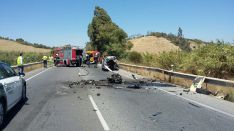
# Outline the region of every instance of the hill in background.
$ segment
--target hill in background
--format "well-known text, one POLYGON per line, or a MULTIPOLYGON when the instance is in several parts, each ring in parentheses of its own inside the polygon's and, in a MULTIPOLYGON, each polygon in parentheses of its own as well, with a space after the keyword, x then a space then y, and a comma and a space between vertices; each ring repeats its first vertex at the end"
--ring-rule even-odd
POLYGON ((0 51, 9 52, 13 51, 18 52, 29 52, 42 53, 46 53, 50 52, 50 49, 38 48, 28 45, 26 45, 13 41, 8 40, 0 39, 0 51))
POLYGON ((136 51, 142 53, 149 52, 147 53, 157 54, 162 52, 177 51, 182 49, 178 48, 180 47, 173 44, 173 43, 165 38, 161 37, 150 36, 146 36, 144 37, 136 38, 129 41, 133 44, 133 46, 131 50, 132 51, 136 51))
POLYGON ((18 57, 20 52, 22 52, 24 53, 23 58, 24 56, 24 64, 29 63, 42 61, 43 54, 44 55, 50 55, 50 51, 51 51, 50 47, 44 46, 46 45, 38 44, 34 43, 34 44, 28 42, 23 40, 24 39, 19 39, 15 40, 6 38, 0 37, 0 61, 3 62, 7 63, 11 65, 16 65, 17 56, 18 57), (44 47, 46 48, 43 48, 44 47))
POLYGON ((189 39, 181 37, 177 37, 177 36, 173 34, 169 34, 158 32, 152 32, 146 35, 142 35, 135 37, 129 39, 129 43, 130 41, 133 45, 133 49, 132 47, 131 51, 136 51, 142 53, 149 52, 147 53, 158 54, 164 52, 176 51, 180 50, 189 51, 196 49, 212 42, 206 42, 196 39, 189 39))

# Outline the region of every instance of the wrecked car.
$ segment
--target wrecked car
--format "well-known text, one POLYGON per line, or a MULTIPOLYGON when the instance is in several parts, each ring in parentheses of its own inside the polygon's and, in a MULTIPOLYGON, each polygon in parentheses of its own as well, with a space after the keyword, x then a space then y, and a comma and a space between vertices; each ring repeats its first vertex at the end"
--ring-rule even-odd
POLYGON ((104 58, 102 62, 102 70, 105 71, 112 71, 119 70, 119 67, 117 63, 117 58, 114 56, 108 56, 104 58))

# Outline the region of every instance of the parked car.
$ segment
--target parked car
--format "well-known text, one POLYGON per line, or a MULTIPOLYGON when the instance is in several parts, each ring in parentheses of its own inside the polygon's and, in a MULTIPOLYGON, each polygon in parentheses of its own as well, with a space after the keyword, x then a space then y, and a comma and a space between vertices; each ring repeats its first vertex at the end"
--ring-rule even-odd
POLYGON ((109 71, 112 70, 110 71, 119 70, 119 67, 117 63, 117 58, 114 56, 108 56, 104 58, 102 62, 102 70, 105 71, 109 71))
POLYGON ((9 110, 13 107, 19 102, 25 102, 26 98, 26 83, 25 79, 18 75, 8 64, 1 62, 0 63, 0 124, 1 126, 4 120, 4 117, 9 110))

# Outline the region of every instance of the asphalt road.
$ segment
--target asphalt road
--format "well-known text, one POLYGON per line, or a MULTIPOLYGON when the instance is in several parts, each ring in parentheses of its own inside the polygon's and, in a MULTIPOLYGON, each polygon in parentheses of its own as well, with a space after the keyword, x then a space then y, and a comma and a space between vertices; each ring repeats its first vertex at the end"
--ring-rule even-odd
MULTIPOLYGON (((4 131, 101 131, 109 129, 115 131, 188 131, 234 131, 234 118, 226 116, 190 102, 168 94, 156 89, 132 89, 124 88, 126 85, 119 85, 114 88, 106 87, 96 88, 93 86, 84 86, 84 88, 70 88, 68 84, 75 81, 88 80, 102 80, 107 78, 110 73, 104 72, 97 68, 87 68, 89 69, 72 67, 53 67, 32 78, 27 81, 27 86, 28 100, 25 105, 18 105, 11 110, 8 115, 4 127, 4 131)), ((129 79, 123 78, 127 81, 129 79)))

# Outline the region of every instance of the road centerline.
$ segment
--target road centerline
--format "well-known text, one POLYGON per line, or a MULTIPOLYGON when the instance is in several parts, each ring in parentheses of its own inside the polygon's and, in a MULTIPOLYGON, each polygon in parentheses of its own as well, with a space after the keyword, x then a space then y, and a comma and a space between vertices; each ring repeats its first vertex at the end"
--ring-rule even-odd
POLYGON ((88 95, 88 96, 90 100, 97 115, 105 131, 109 131, 110 129, 102 115, 95 102, 94 101, 92 96, 90 95, 88 95))

